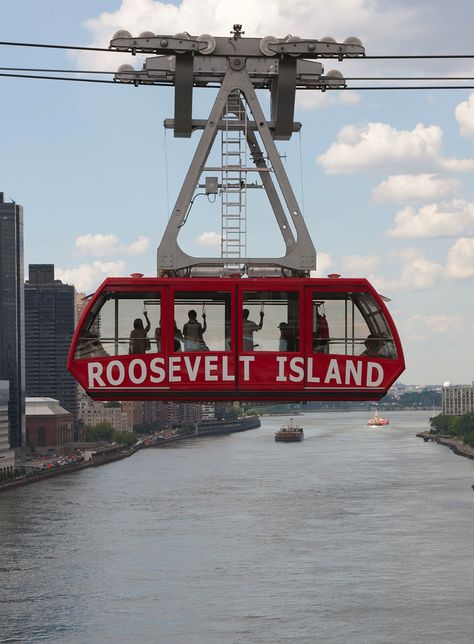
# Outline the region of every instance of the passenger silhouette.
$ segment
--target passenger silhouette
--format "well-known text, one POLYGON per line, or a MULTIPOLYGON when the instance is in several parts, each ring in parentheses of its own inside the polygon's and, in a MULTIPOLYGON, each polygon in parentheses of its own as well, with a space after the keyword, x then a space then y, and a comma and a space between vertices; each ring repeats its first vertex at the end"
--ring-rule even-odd
POLYGON ((258 331, 262 329, 263 325, 264 312, 262 310, 260 313, 260 321, 258 325, 254 322, 248 319, 249 313, 250 313, 248 309, 243 309, 242 313, 243 315, 243 351, 254 351, 254 341, 253 334, 258 331))
POLYGON ((150 340, 146 337, 151 325, 146 311, 144 311, 144 316, 147 323, 145 327, 141 318, 135 318, 133 325, 134 327, 130 334, 129 349, 129 354, 137 354, 144 353, 151 347, 150 340))
POLYGON ((203 324, 197 321, 197 314, 195 310, 190 310, 188 313, 188 320, 183 327, 184 347, 184 351, 196 351, 209 350, 205 342, 204 343, 203 335, 207 329, 206 314, 202 313, 203 324))

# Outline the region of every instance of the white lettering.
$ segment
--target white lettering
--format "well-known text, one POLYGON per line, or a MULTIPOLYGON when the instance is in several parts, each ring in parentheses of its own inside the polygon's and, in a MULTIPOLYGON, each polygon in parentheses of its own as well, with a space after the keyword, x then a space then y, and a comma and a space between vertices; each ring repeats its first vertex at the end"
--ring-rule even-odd
POLYGON ((368 362, 367 367, 367 386, 376 387, 380 385, 383 381, 384 373, 382 366, 380 364, 373 362, 368 362), (378 377, 375 379, 373 375, 374 370, 378 372, 378 377))
POLYGON ((133 359, 129 365, 129 379, 135 384, 140 384, 144 382, 147 376, 147 367, 144 361, 140 359, 133 359), (140 375, 138 376, 135 375, 135 369, 136 365, 140 367, 140 375))
POLYGON ((151 360, 150 367, 150 371, 155 374, 158 374, 155 376, 150 376, 150 381, 154 383, 160 383, 164 381, 165 377, 165 371, 163 368, 164 362, 164 358, 158 357, 151 360))
POLYGON ((205 381, 218 381, 218 376, 211 373, 217 370, 218 364, 217 366, 218 356, 211 356, 205 355, 205 381))
POLYGON ((338 384, 342 383, 341 377, 337 361, 337 359, 331 359, 329 365, 324 382, 326 384, 333 380, 338 384))
POLYGON ((355 364, 349 359, 346 364, 345 380, 345 384, 347 385, 351 384, 351 376, 354 380, 354 385, 362 385, 362 370, 363 364, 360 360, 355 364))
POLYGON ((223 356, 222 361, 223 372, 223 376, 222 377, 223 381, 233 381, 235 380, 235 376, 231 374, 229 374, 228 369, 228 356, 223 356))
POLYGON ((123 364, 118 360, 113 360, 107 365, 106 374, 107 379, 110 384, 116 386, 122 384, 125 377, 125 369, 123 364), (114 379, 113 371, 116 366, 118 373, 118 377, 114 379))
POLYGON ((181 376, 177 373, 180 369, 180 363, 181 359, 180 356, 169 357, 169 382, 181 382, 181 376))
POLYGON ((307 379, 308 383, 311 382, 318 383, 320 382, 320 378, 314 375, 313 362, 313 357, 309 357, 307 361, 307 379))
POLYGON ((88 370, 88 387, 92 389, 95 385, 95 381, 97 384, 97 386, 105 386, 105 383, 101 376, 103 372, 103 364, 96 362, 92 362, 87 364, 88 370))
POLYGON ((296 375, 290 373, 289 377, 290 381, 297 382, 301 382, 304 378, 304 358, 300 357, 295 357, 290 360, 290 368, 296 375))
POLYGON ((194 364, 193 368, 191 365, 191 361, 190 356, 184 356, 184 360, 188 375, 189 379, 194 382, 197 378, 198 371, 201 360, 201 355, 195 357, 194 364))
POLYGON ((288 380, 287 379, 284 372, 287 359, 287 357, 285 356, 278 356, 276 357, 278 364, 279 369, 278 371, 278 375, 276 379, 277 382, 285 382, 288 380))
POLYGON ((249 365, 251 361, 252 363, 255 359, 255 356, 239 356, 239 359, 243 364, 244 369, 243 374, 243 380, 247 382, 249 381, 250 377, 249 370, 250 372, 249 365))

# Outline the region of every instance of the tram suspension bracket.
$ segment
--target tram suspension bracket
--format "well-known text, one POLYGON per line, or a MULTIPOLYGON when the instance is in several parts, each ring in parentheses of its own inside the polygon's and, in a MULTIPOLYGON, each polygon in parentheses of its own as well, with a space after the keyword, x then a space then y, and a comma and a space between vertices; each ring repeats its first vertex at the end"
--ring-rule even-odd
POLYGON ((185 32, 174 36, 158 35, 147 32, 134 39, 128 32, 118 32, 111 41, 109 48, 134 53, 155 53, 154 57, 146 59, 142 70, 136 70, 129 65, 121 66, 115 76, 117 83, 175 85, 175 119, 165 121, 165 127, 173 127, 175 137, 190 137, 195 128, 203 131, 158 250, 157 265, 159 274, 188 274, 198 268, 222 268, 229 264, 229 257, 213 258, 192 257, 178 246, 177 237, 187 217, 206 162, 218 131, 227 128, 243 129, 242 119, 238 118, 231 123, 224 117, 234 103, 238 112, 248 108, 254 120, 245 120, 245 136, 255 168, 239 167, 239 180, 242 185, 241 175, 255 170, 268 197, 286 247, 286 255, 276 258, 232 258, 232 263, 245 263, 245 270, 268 267, 280 269, 283 274, 306 275, 316 267, 316 253, 276 147, 274 140, 288 140, 301 126, 293 121, 296 90, 341 88, 346 86, 343 76, 336 70, 325 76, 323 66, 316 58, 364 57, 365 51, 359 40, 351 38, 339 44, 332 39, 303 39, 293 36, 278 39, 270 35, 262 39, 242 37, 241 25, 234 25, 231 37, 191 36, 185 32), (194 121, 192 117, 193 87, 218 87, 218 92, 207 121, 194 121), (256 94, 257 88, 270 90, 271 101, 270 120, 266 119, 256 94), (276 178, 280 191, 279 195, 271 175, 276 178), (290 218, 296 233, 296 239, 289 224, 290 218), (257 132, 265 149, 260 148, 257 132))

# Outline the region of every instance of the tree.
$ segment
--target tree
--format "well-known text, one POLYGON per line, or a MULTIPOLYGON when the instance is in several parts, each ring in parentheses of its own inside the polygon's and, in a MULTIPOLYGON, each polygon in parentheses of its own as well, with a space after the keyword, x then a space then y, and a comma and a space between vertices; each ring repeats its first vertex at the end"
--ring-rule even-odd
POLYGON ((470 434, 474 432, 474 413, 470 412, 460 417, 459 424, 459 430, 462 435, 467 437, 470 434))
POLYGON ((95 427, 86 426, 85 433, 86 441, 94 441, 92 442, 102 441, 111 442, 113 438, 114 432, 114 427, 110 423, 106 422, 102 422, 94 426, 95 427))
POLYGON ((131 432, 125 432, 113 431, 113 440, 118 443, 124 445, 129 446, 133 445, 136 441, 135 435, 131 432))
POLYGON ((439 414, 440 415, 430 418, 430 422, 431 430, 434 433, 443 434, 447 434, 451 432, 449 431, 450 419, 451 417, 447 415, 439 414))

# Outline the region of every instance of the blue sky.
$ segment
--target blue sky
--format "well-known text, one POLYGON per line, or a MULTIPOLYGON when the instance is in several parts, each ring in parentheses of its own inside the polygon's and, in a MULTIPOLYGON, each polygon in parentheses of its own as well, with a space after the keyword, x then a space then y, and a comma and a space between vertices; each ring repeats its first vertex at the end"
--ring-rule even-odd
MULTIPOLYGON (((391 300, 390 307, 400 331, 407 356, 407 370, 401 381, 411 383, 471 382, 474 378, 474 236, 474 91, 466 90, 331 93, 306 92, 298 97, 296 119, 303 123, 302 135, 278 144, 318 252, 320 275, 335 271, 347 276, 366 276, 391 300)), ((197 141, 175 139, 163 129, 163 119, 173 117, 172 89, 0 78, 0 116, 1 130, 0 191, 25 207, 25 263, 55 263, 58 277, 90 293, 107 274, 156 273, 156 249, 197 141)), ((152 0, 83 0, 77 3, 60 0, 2 0, 0 7, 1 41, 107 46, 114 32, 123 27, 135 35, 147 29, 164 35, 183 31, 226 35, 235 23, 242 23, 247 36, 292 35, 315 38, 330 35, 341 41, 350 34, 360 36, 368 54, 471 54, 474 7, 470 1, 390 2, 383 0, 301 0, 291 3, 279 0, 241 1, 238 5, 222 0, 188 0, 166 4, 152 0)), ((405 76, 474 75, 474 60, 468 60, 324 61, 326 72, 335 67, 348 76, 405 76)), ((0 46, 1 67, 34 67, 115 71, 124 60, 118 54, 84 53, 0 46)), ((204 199, 196 205, 179 239, 184 249, 196 255, 218 254, 219 249, 202 245, 201 233, 219 234, 219 205, 205 207, 204 199)), ((249 255, 277 255, 283 248, 268 211, 255 207, 256 216, 249 207, 249 255)), ((195 91, 194 118, 205 118, 213 90, 195 91)), ((349 86, 367 84, 349 80, 349 86)))

